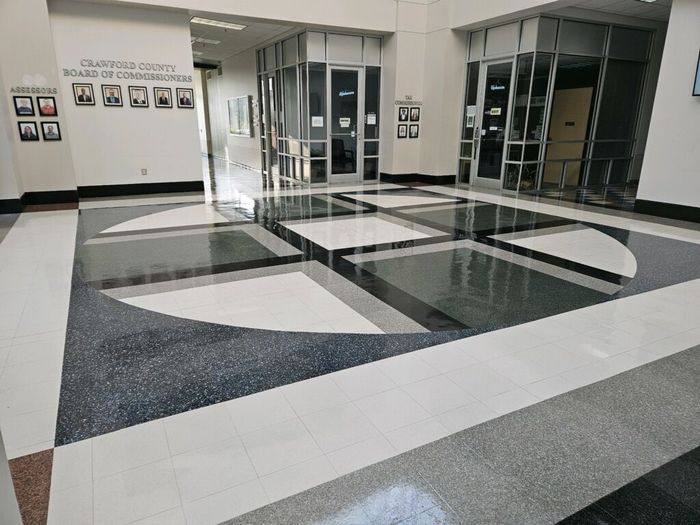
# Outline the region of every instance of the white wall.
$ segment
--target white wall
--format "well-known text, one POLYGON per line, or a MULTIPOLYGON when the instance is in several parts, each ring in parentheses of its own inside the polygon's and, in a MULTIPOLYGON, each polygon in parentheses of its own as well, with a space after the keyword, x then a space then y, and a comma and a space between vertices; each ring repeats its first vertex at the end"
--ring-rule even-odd
MULTIPOLYGON (((207 82, 209 97, 209 111, 212 122, 217 122, 217 132, 212 131, 212 140, 214 151, 214 155, 257 170, 261 170, 260 135, 260 130, 258 125, 253 127, 253 137, 243 137, 232 135, 228 132, 229 127, 228 112, 228 99, 248 95, 252 96, 254 101, 258 100, 257 86, 256 59, 255 50, 251 49, 228 59, 222 63, 223 76, 218 77, 216 71, 212 71, 212 79, 207 82)), ((257 122, 257 111, 253 109, 253 119, 257 122)))
POLYGON ((339 27, 363 31, 393 31, 396 23, 396 0, 235 0, 112 0, 115 4, 152 5, 182 9, 190 9, 205 12, 235 15, 239 17, 247 17, 256 18, 262 21, 284 21, 293 25, 317 25, 325 27, 339 27))
MULTIPOLYGON (((92 78, 88 79, 61 76, 60 82, 66 101, 63 105, 67 125, 64 133, 70 137, 76 176, 78 186, 186 181, 201 180, 201 168, 197 118, 195 110, 177 108, 175 102, 175 87, 194 87, 192 83, 92 78), (96 106, 76 106, 72 99, 72 82, 93 82, 96 106), (103 83, 121 85, 124 107, 104 107, 99 85, 103 83), (127 85, 142 85, 148 88, 150 108, 131 108, 128 101, 127 85), (168 109, 155 108, 152 87, 171 87, 175 107, 168 109), (142 167, 148 170, 148 176, 141 175, 142 167)), ((80 59, 112 59, 175 65, 177 74, 193 76, 188 17, 185 13, 175 13, 136 8, 126 8, 62 0, 50 0, 49 7, 58 67, 81 69, 80 59)))
POLYGON ((669 23, 652 117, 650 123, 646 150, 637 198, 645 200, 689 206, 700 207, 700 97, 691 97, 700 46, 700 3, 696 0, 674 0, 669 23))
MULTIPOLYGON (((21 192, 60 190, 74 190, 76 186, 70 150, 71 135, 66 132, 64 112, 65 102, 59 93, 55 95, 58 109, 58 117, 45 118, 35 117, 16 117, 13 110, 11 87, 33 88, 59 88, 56 63, 45 0, 0 1, 0 66, 2 73, 2 88, 7 106, 11 110, 0 117, 0 122, 9 135, 9 143, 14 159, 14 165, 10 166, 7 160, 2 161, 2 170, 13 170, 19 182, 16 189, 21 192), (17 120, 36 121, 39 128, 41 120, 58 121, 63 132, 63 140, 54 142, 21 142, 17 130, 17 120)), ((36 107, 36 94, 31 93, 32 98, 36 107)), ((4 194, 9 190, 3 189, 4 194)), ((14 193, 10 187, 10 194, 14 193)))
MULTIPOLYGON (((0 123, 2 123, 2 134, 0 137, 0 200, 9 199, 18 199, 22 196, 21 182, 18 178, 18 173, 16 168, 13 147, 15 131, 14 122, 14 110, 10 111, 10 107, 5 97, 0 97, 0 123)), ((4 86, 2 78, 2 72, 0 69, 0 86, 4 86)))

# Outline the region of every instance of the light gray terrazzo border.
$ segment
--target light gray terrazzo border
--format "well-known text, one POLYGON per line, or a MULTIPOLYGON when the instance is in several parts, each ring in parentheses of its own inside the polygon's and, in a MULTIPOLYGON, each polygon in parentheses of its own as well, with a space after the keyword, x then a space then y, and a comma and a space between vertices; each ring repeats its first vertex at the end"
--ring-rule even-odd
POLYGON ((307 261, 298 263, 257 268, 162 282, 105 290, 101 292, 115 299, 122 299, 223 283, 295 272, 302 272, 333 295, 386 333, 424 333, 429 331, 425 328, 364 290, 360 288, 317 261, 307 261))
POLYGON ((365 468, 225 522, 229 525, 260 523, 271 525, 294 523, 298 525, 329 524, 389 525, 395 523, 480 523, 539 524, 556 523, 630 482, 696 447, 700 439, 697 407, 700 400, 700 346, 679 353, 497 418, 365 468))
POLYGON ((515 264, 561 279, 610 295, 622 290, 622 286, 531 258, 466 239, 464 240, 446 242, 359 254, 344 256, 346 260, 356 264, 402 257, 462 249, 470 249, 515 264))

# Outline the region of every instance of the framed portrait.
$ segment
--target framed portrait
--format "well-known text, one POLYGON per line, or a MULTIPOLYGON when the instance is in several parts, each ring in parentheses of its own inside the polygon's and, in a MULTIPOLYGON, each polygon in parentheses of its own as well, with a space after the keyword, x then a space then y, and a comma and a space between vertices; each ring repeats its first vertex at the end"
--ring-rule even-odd
POLYGON ((398 124, 397 138, 402 139, 407 138, 408 130, 407 131, 408 126, 405 124, 400 124, 399 126, 398 124))
POLYGON ((399 122, 405 122, 409 120, 409 108, 404 106, 400 107, 399 108, 399 122))
POLYGON ((101 85, 104 106, 111 107, 119 107, 123 106, 122 96, 121 91, 121 87, 118 85, 101 85))
POLYGON ((154 87, 154 102, 156 107, 161 108, 173 108, 172 99, 172 93, 170 88, 164 88, 154 87))
POLYGON ((693 91, 693 96, 700 96, 700 55, 699 55, 697 64, 696 69, 695 79, 693 91))
POLYGON ((73 88, 74 98, 76 105, 95 105, 95 102, 92 83, 83 84, 76 83, 72 84, 73 88))
POLYGON ((39 141, 39 139, 36 122, 30 121, 18 121, 18 127, 21 141, 39 141))
POLYGON ((193 89, 189 88, 176 88, 177 104, 179 108, 194 108, 193 89))
POLYGON ((420 107, 412 107, 410 110, 410 121, 413 122, 418 122, 420 119, 420 107))
POLYGON ((229 133, 233 135, 252 137, 252 124, 251 117, 252 97, 245 95, 229 99, 228 100, 229 128, 229 133))
POLYGON ((147 91, 147 88, 144 86, 128 86, 129 98, 131 107, 141 107, 145 108, 149 106, 147 91))
POLYGON ((42 134, 44 141, 61 141, 61 134, 59 124, 58 122, 41 122, 42 134))
POLYGON ((415 124, 411 124, 409 127, 409 138, 413 139, 419 137, 419 125, 415 124))
POLYGON ((15 112, 17 116, 35 116, 35 112, 32 99, 31 97, 15 96, 13 97, 15 112))
POLYGON ((58 114, 55 99, 55 97, 37 97, 37 105, 39 112, 39 116, 57 116, 58 114))

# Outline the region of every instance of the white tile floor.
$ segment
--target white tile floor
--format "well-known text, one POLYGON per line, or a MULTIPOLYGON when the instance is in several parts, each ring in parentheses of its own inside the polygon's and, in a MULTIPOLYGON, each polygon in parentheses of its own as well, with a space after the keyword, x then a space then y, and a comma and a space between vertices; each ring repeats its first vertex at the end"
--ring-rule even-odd
POLYGON ((0 360, 0 424, 9 459, 53 447, 60 388, 62 363, 71 284, 77 222, 77 211, 57 211, 22 214, 0 244, 0 360))
POLYGON ((373 333, 383 333, 383 331, 302 272, 291 272, 267 276, 129 298, 120 300, 132 305, 173 316, 227 325, 272 330, 331 333, 338 332, 373 333))
POLYGON ((637 263, 635 257, 629 249, 617 240, 593 228, 587 228, 547 234, 546 229, 542 230, 542 235, 517 239, 509 239, 510 234, 492 236, 493 238, 540 252, 548 254, 627 277, 634 277, 637 269, 637 263))
POLYGON ((150 518, 156 523, 171 519, 189 524, 216 523, 444 436, 548 398, 700 344, 700 279, 510 328, 473 337, 368 364, 119 431, 54 450, 50 523, 81 523, 74 515, 84 516, 84 523, 121 523, 150 518), (651 323, 663 329, 663 338, 646 329, 625 344, 620 332, 635 334, 636 327, 651 323))
POLYGON ((425 238, 430 237, 426 233, 390 222, 377 217, 363 217, 357 218, 299 223, 289 223, 281 222, 282 225, 317 244, 329 250, 361 246, 365 246, 425 238))

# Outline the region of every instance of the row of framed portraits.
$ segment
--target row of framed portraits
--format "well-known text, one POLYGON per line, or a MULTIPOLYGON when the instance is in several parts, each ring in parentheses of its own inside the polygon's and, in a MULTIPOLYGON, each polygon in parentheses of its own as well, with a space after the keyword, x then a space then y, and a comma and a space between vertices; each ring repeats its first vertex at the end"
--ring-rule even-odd
POLYGON ((411 125, 403 124, 398 124, 397 138, 402 139, 409 138, 413 139, 419 137, 419 124, 409 124, 411 125))
MULTIPOLYGON (((73 83, 73 91, 75 104, 79 106, 95 106, 95 97, 92 83, 73 83)), ((107 107, 120 107, 124 105, 121 86, 117 85, 101 85, 103 105, 107 107)), ((149 107, 148 89, 144 86, 128 86, 128 99, 131 107, 145 108, 149 107)), ((172 89, 165 87, 153 87, 154 106, 158 108, 173 108, 172 89)), ((176 99, 178 108, 194 109, 194 94, 192 88, 176 88, 176 99)))
POLYGON ((406 122, 410 120, 412 122, 416 122, 420 121, 420 107, 414 107, 400 106, 399 111, 398 117, 399 122, 406 122))
MULTIPOLYGON (((18 116, 27 117, 36 115, 34 103, 32 97, 22 96, 14 96, 13 98, 15 113, 18 116)), ((55 97, 42 97, 36 96, 36 106, 38 110, 38 116, 47 117, 54 117, 58 115, 55 99, 55 97)))
MULTIPOLYGON (((21 141, 39 141, 39 133, 36 121, 17 121, 21 141)), ((62 141, 59 123, 55 121, 41 121, 40 124, 42 137, 44 141, 62 141)))

